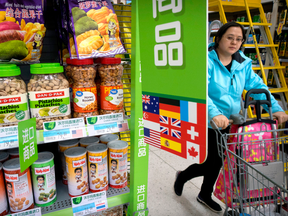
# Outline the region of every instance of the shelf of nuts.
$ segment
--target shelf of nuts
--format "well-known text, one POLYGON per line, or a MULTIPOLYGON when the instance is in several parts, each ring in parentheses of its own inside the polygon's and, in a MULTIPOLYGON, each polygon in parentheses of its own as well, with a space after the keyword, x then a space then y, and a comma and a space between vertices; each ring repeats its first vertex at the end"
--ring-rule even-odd
POLYGON ((63 67, 58 63, 46 63, 42 64, 35 64, 30 66, 30 71, 32 76, 28 84, 28 88, 30 103, 29 101, 32 118, 36 116, 36 125, 37 129, 43 129, 43 122, 60 120, 67 119, 71 118, 71 113, 69 91, 69 84, 63 73, 63 67))
POLYGON ((97 90, 95 80, 96 74, 96 70, 93 64, 93 59, 86 59, 82 60, 74 59, 67 58, 67 64, 66 71, 68 67, 68 69, 71 74, 73 81, 72 89, 73 95, 73 110, 74 108, 73 117, 75 118, 82 117, 86 117, 99 115, 97 103, 97 90))
POLYGON ((101 107, 100 112, 101 115, 105 114, 120 113, 122 112, 125 117, 125 112, 123 106, 123 84, 121 79, 123 72, 123 67, 121 64, 121 58, 101 58, 97 67, 99 75, 101 79, 100 90, 100 103, 101 107))
POLYGON ((15 125, 20 121, 26 120, 30 118, 27 100, 26 84, 20 77, 21 72, 19 67, 13 64, 3 64, 0 67, 1 74, 0 72, 0 127, 5 127, 15 125))

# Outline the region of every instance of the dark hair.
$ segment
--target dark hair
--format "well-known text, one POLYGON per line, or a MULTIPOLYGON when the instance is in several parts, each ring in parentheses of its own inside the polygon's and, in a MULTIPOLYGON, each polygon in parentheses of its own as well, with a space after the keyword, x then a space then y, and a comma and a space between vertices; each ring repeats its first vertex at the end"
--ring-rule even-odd
POLYGON ((82 169, 83 168, 79 167, 75 169, 74 172, 75 174, 77 170, 80 170, 82 173, 82 169))
MULTIPOLYGON (((234 22, 230 22, 225 24, 218 30, 218 31, 215 37, 215 47, 216 49, 219 45, 219 42, 222 38, 223 36, 230 27, 240 27, 242 31, 243 41, 246 41, 246 37, 244 28, 241 24, 234 22)), ((242 48, 242 45, 244 42, 241 45, 242 48)))
POLYGON ((113 161, 117 163, 115 164, 118 164, 117 160, 113 159, 111 160, 111 164, 113 161))
POLYGON ((9 184, 12 188, 12 183, 8 182, 7 181, 7 187, 9 184))
POLYGON ((38 175, 40 176, 37 176, 37 180, 38 182, 39 178, 43 178, 44 181, 45 179, 46 178, 42 175, 38 175))
POLYGON ((92 163, 91 162, 90 167, 95 166, 95 169, 97 167, 96 164, 92 163))

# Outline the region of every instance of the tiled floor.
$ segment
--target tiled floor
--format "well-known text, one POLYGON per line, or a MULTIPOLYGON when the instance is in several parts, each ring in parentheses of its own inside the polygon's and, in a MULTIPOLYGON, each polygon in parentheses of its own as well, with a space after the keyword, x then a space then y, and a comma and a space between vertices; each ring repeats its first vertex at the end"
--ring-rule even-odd
POLYGON ((221 202, 215 198, 213 199, 216 201, 222 206, 223 210, 221 213, 217 214, 211 211, 201 204, 196 201, 196 198, 199 192, 202 182, 202 177, 196 178, 186 183, 181 198, 174 194, 173 186, 175 177, 176 170, 182 170, 192 164, 189 161, 154 147, 150 146, 149 155, 149 165, 148 188, 148 200, 149 216, 199 216, 203 215, 208 216, 223 215, 225 205, 221 202))

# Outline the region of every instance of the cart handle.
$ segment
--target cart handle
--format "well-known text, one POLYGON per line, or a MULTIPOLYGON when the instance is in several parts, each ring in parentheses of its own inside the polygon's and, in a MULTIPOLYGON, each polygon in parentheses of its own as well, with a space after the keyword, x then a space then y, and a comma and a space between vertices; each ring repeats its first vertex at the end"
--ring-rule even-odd
MULTIPOLYGON (((272 107, 271 102, 270 94, 269 94, 268 90, 264 89, 252 89, 247 92, 245 97, 244 108, 247 109, 251 104, 254 105, 259 103, 259 105, 264 104, 268 105, 268 107, 272 107), (266 96, 267 100, 257 100, 249 101, 249 98, 251 94, 262 94, 263 92, 266 96)), ((256 110, 257 112, 257 108, 256 106, 256 110)))

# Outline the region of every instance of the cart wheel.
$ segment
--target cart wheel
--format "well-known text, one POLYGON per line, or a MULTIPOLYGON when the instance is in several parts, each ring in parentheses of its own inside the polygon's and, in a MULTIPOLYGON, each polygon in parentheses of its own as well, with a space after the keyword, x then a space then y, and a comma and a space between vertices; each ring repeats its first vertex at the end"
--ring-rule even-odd
POLYGON ((229 210, 229 211, 224 213, 223 216, 240 216, 240 215, 237 211, 233 210, 229 210))

